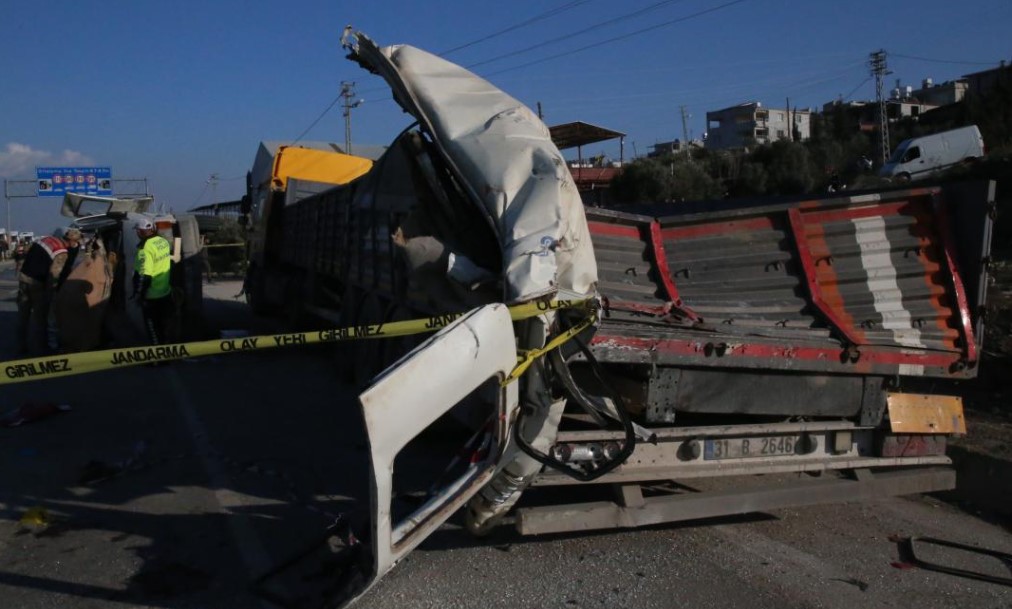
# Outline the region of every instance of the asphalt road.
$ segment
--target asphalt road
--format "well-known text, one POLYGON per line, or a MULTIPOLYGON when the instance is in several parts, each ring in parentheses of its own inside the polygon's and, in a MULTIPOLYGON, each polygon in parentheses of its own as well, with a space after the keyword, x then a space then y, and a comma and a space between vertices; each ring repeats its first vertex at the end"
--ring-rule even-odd
MULTIPOLYGON (((258 608, 275 606, 250 593, 251 580, 314 541, 337 515, 360 513, 368 504, 368 462, 354 389, 340 379, 347 363, 327 348, 316 347, 201 359, 157 368, 141 367, 0 388, 0 414, 30 401, 69 404, 73 410, 15 428, 0 428, 0 608, 258 608), (31 508, 42 508, 48 524, 21 523, 31 508), (119 469, 120 473, 97 482, 88 480, 119 469)), ((943 574, 891 567, 898 554, 889 534, 927 536, 1012 553, 1012 537, 1006 524, 989 522, 936 499, 919 497, 779 511, 747 517, 629 531, 523 538, 504 527, 485 539, 471 539, 453 520, 406 559, 356 606, 365 609, 421 608, 732 607, 783 609, 806 607, 949 607, 991 609, 1012 606, 1012 588, 943 574)), ((211 330, 267 331, 271 322, 253 318, 235 298, 237 281, 208 285, 211 330)), ((8 262, 0 268, 0 360, 14 354, 13 276, 8 262)), ((924 557, 1008 577, 1009 569, 971 554, 924 549, 924 557)))

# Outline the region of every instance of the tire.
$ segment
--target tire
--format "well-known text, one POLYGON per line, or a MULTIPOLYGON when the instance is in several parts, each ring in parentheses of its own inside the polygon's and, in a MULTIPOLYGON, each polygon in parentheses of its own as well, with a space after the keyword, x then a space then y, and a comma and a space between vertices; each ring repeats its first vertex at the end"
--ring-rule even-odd
POLYGON ((911 180, 911 174, 904 172, 896 175, 896 181, 900 183, 909 183, 911 180))

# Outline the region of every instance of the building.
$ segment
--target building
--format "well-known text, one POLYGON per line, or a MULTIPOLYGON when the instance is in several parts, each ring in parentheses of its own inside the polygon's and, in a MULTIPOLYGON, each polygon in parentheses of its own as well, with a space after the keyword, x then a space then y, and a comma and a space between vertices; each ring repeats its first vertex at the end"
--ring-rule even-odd
POLYGON ((779 140, 791 140, 803 141, 811 138, 811 110, 807 109, 799 110, 763 108, 760 102, 748 102, 739 105, 707 113, 707 133, 705 139, 705 147, 709 149, 723 149, 742 148, 750 145, 770 143, 779 140))
MULTIPOLYGON (((905 97, 916 100, 922 104, 933 107, 938 107, 958 103, 965 97, 969 85, 966 80, 947 81, 941 84, 935 84, 931 78, 925 78, 920 89, 913 89, 909 87, 905 90, 905 97)), ((899 82, 896 89, 900 89, 899 82)))
MULTIPOLYGON (((938 107, 939 106, 922 103, 913 97, 908 99, 891 99, 886 102, 886 112, 890 122, 895 122, 902 119, 913 118, 915 119, 923 113, 938 107)), ((870 108, 876 108, 872 104, 870 108)))
MULTIPOLYGON (((872 133, 878 129, 878 105, 874 102, 855 101, 847 102, 835 101, 823 105, 822 114, 828 124, 842 119, 845 131, 872 133)), ((922 114, 939 107, 938 105, 924 103, 912 94, 917 92, 910 90, 910 97, 905 89, 899 89, 902 98, 894 97, 886 100, 886 114, 890 123, 906 119, 918 120, 922 114)), ((949 94, 957 89, 951 88, 949 94)), ((894 90, 894 96, 898 93, 894 90)), ((938 97, 944 97, 944 93, 938 97)))
POLYGON ((550 138, 560 151, 577 148, 577 161, 566 161, 583 203, 588 206, 603 206, 609 203, 610 183, 619 173, 624 162, 624 141, 626 134, 621 132, 579 121, 549 127, 550 138), (607 162, 603 155, 584 159, 582 152, 583 146, 613 139, 620 139, 620 157, 617 163, 607 162))
POLYGON ((1004 59, 1002 60, 999 67, 974 73, 968 74, 963 77, 967 83, 967 94, 975 96, 983 95, 1001 83, 1007 84, 1012 82, 1012 66, 1007 65, 1004 59))
POLYGON ((678 139, 671 141, 659 142, 651 146, 651 150, 647 153, 648 158, 656 158, 670 154, 681 152, 685 153, 686 149, 699 148, 703 147, 703 142, 699 140, 691 140, 686 146, 678 139))

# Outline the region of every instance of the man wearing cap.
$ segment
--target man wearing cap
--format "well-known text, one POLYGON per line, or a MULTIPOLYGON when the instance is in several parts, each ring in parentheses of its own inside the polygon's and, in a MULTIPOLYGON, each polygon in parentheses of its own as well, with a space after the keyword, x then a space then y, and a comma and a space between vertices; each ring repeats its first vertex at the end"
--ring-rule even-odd
POLYGON ((134 224, 139 242, 134 269, 134 292, 131 298, 139 298, 146 329, 153 344, 165 344, 173 314, 170 279, 171 261, 171 248, 168 241, 157 234, 154 222, 145 218, 134 224))
POLYGON ((75 228, 61 229, 51 236, 44 236, 27 248, 18 274, 19 286, 17 299, 18 311, 18 329, 17 333, 19 353, 28 354, 31 329, 35 328, 36 340, 47 341, 47 325, 50 305, 55 292, 66 278, 72 266, 82 237, 81 231, 75 228))

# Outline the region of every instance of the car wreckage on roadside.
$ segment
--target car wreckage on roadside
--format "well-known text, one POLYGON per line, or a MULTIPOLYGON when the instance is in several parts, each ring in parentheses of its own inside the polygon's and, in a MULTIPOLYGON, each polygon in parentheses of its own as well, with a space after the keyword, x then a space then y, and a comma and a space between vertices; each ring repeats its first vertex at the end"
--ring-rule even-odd
POLYGON ((521 103, 466 69, 411 46, 378 47, 369 37, 346 30, 344 43, 352 59, 387 81, 398 104, 416 120, 365 174, 337 187, 313 188, 291 176, 288 187, 249 199, 251 231, 263 251, 247 277, 247 291, 260 297, 276 288, 289 309, 348 327, 466 311, 425 341, 365 341, 347 360, 370 368, 368 387, 360 396, 372 464, 371 530, 347 576, 340 603, 356 599, 461 508, 468 529, 479 535, 509 517, 522 535, 628 527, 801 505, 950 489, 956 480, 944 447, 948 435, 966 433, 958 396, 919 391, 922 380, 964 380, 976 375, 994 196, 992 184, 965 184, 795 201, 721 201, 704 206, 644 207, 640 213, 585 208, 561 153, 538 117, 521 103), (402 456, 427 428, 451 415, 471 423, 472 434, 424 482, 407 482, 416 494, 399 491, 418 466, 402 456), (521 494, 539 487, 578 485, 616 491, 605 500, 514 509, 521 494), (693 478, 835 471, 852 475, 785 482, 768 479, 716 494, 685 492, 693 478), (516 320, 510 307, 534 302, 544 311, 516 320), (519 356, 529 367, 514 381, 519 356))

